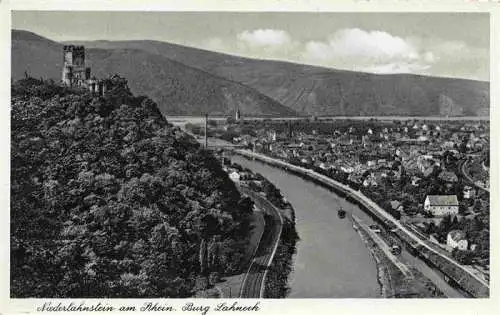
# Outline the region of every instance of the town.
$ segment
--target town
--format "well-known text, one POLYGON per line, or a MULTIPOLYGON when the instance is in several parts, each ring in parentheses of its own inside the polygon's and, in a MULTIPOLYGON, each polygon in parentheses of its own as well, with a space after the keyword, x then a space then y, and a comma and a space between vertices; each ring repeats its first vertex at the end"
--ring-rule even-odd
MULTIPOLYGON (((360 191, 421 237, 429 241, 433 248, 465 265, 469 265, 470 271, 488 281, 489 275, 489 121, 436 120, 420 121, 416 119, 398 120, 340 120, 316 118, 297 120, 245 120, 237 111, 235 116, 224 120, 208 120, 208 136, 223 139, 241 147, 316 171, 360 191)), ((194 124, 187 124, 186 128, 200 137, 204 135, 204 129, 194 124)), ((230 176, 234 180, 245 180, 246 173, 232 170, 230 176)))

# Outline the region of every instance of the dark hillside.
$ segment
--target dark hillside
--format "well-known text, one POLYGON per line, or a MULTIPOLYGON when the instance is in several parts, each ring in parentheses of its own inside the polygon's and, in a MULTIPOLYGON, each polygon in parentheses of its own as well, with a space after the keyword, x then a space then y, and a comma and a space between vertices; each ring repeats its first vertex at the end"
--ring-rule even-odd
MULTIPOLYGON (((147 95, 159 104, 161 112, 165 114, 200 115, 209 112, 213 114, 232 114, 239 108, 243 115, 270 116, 294 116, 296 112, 280 104, 274 100, 248 87, 185 65, 159 55, 136 49, 121 48, 112 50, 94 49, 87 49, 86 58, 88 66, 92 67, 92 73, 98 77, 105 77, 117 73, 128 78, 132 92, 141 95, 147 95)), ((26 72, 33 77, 60 80, 63 62, 62 57, 62 45, 29 32, 12 30, 12 78, 16 80, 24 77, 26 72)))
POLYGON ((489 115, 489 82, 421 76, 405 74, 383 75, 336 70, 332 69, 277 61, 259 60, 239 57, 163 42, 143 40, 145 41, 105 41, 85 42, 85 46, 106 49, 129 48, 139 49, 171 59, 241 83, 254 89, 299 112, 317 115, 391 115, 434 116, 489 115))
POLYGON ((201 287, 208 276, 232 274, 240 270, 247 241, 252 203, 242 197, 214 157, 201 149, 194 139, 167 123, 154 102, 145 97, 133 97, 124 79, 115 78, 108 80, 109 91, 105 97, 98 97, 85 91, 76 91, 28 77, 12 85, 11 158, 11 270, 10 289, 12 298, 147 298, 188 297, 201 287))

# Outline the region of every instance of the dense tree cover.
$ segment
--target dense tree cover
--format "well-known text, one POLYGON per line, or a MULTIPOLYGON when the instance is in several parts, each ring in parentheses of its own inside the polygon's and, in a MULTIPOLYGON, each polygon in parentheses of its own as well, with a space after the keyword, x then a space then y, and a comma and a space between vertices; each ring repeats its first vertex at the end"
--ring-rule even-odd
POLYGON ((217 278, 219 274, 229 274, 239 270, 247 240, 251 206, 238 192, 213 156, 202 150, 196 141, 165 121, 154 102, 145 97, 134 97, 129 90, 125 79, 114 77, 108 80, 108 93, 103 98, 84 91, 75 91, 30 78, 13 83, 12 90, 11 208, 11 297, 186 297, 191 295, 199 279, 217 278))

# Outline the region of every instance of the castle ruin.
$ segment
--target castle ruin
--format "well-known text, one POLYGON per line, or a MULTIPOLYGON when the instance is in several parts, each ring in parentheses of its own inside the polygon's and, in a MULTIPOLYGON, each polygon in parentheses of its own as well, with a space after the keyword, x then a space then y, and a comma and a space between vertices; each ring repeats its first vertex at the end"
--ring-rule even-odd
POLYGON ((103 80, 99 80, 94 77, 91 77, 91 68, 85 66, 85 50, 84 46, 66 45, 63 48, 63 59, 62 82, 65 85, 69 87, 84 88, 88 89, 93 93, 100 95, 104 95, 106 92, 106 85, 103 80))

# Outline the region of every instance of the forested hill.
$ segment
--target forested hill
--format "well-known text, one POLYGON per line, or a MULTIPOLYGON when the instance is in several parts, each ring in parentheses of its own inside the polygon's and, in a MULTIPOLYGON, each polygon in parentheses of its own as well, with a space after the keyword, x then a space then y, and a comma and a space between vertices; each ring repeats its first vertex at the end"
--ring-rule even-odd
MULTIPOLYGON (((92 68, 92 74, 99 78, 117 74, 126 77, 133 93, 147 95, 157 103, 162 113, 170 115, 200 115, 208 112, 212 114, 233 115, 238 108, 244 115, 267 116, 293 116, 298 115, 295 111, 245 85, 208 73, 204 71, 159 55, 135 48, 105 49, 90 49, 86 48, 86 64, 92 68)), ((48 39, 26 31, 12 30, 12 70, 11 77, 15 80, 23 78, 26 72, 32 77, 52 79, 58 82, 61 77, 63 62, 63 44, 48 39)))
POLYGON ((198 283, 210 275, 234 273, 240 269, 247 238, 252 204, 248 199, 241 196, 213 156, 204 152, 194 140, 168 123, 163 117, 154 102, 145 97, 133 97, 125 80, 117 77, 108 80, 109 93, 102 98, 83 91, 75 91, 31 78, 20 80, 12 85, 11 174, 11 297, 19 298, 114 297, 191 297, 198 283))

